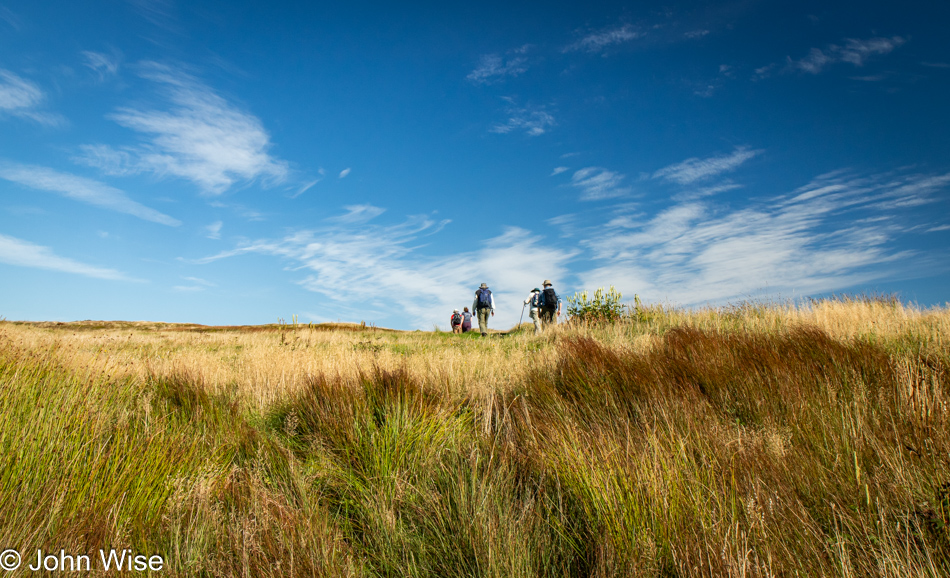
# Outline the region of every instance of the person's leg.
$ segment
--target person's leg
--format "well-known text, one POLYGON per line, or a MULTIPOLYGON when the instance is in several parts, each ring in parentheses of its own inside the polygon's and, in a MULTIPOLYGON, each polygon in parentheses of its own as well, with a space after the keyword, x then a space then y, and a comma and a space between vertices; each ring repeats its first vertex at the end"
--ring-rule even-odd
POLYGON ((542 310, 541 315, 542 323, 542 327, 547 327, 554 324, 554 312, 547 310, 542 310))
POLYGON ((487 335, 488 329, 488 319, 490 315, 490 309, 488 308, 478 309, 478 318, 479 328, 482 335, 487 335))
POLYGON ((542 326, 540 316, 540 311, 537 309, 532 309, 529 314, 529 316, 533 322, 536 335, 542 332, 542 326))

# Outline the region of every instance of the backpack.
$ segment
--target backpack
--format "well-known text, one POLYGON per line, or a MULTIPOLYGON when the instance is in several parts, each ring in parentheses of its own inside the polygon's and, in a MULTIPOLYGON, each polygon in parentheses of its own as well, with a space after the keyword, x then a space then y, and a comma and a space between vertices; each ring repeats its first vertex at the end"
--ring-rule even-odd
POLYGON ((491 308, 491 291, 488 289, 479 289, 477 293, 478 293, 478 308, 491 308))
POLYGON ((462 316, 461 314, 456 312, 452 315, 451 319, 452 325, 457 325, 461 323, 462 321, 462 316))
POLYGON ((550 287, 544 289, 541 295, 541 307, 546 310, 553 311, 557 309, 559 299, 554 289, 550 287))
POLYGON ((542 293, 538 292, 533 294, 531 298, 529 303, 532 308, 539 308, 541 305, 541 294, 542 293))

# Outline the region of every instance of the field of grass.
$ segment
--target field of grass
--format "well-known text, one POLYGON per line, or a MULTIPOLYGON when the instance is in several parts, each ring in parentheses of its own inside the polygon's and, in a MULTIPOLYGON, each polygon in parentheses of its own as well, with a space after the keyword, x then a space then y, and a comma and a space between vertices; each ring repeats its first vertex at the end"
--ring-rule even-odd
POLYGON ((949 576, 950 556, 950 309, 919 310, 886 300, 841 299, 799 306, 751 305, 697 311, 645 308, 613 325, 562 326, 536 337, 527 327, 491 337, 396 331, 351 325, 322 326, 210 327, 117 322, 41 323, 0 322, 0 549, 81 553, 119 547, 165 558, 164 576, 949 576))

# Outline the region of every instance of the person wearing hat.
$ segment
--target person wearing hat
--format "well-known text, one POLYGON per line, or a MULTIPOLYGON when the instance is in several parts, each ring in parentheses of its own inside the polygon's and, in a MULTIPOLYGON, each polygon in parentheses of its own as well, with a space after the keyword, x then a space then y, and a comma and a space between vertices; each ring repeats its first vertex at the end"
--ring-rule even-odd
POLYGON ((561 313, 561 302, 559 297, 553 287, 551 281, 546 279, 542 284, 543 289, 540 298, 540 309, 542 326, 545 326, 557 323, 557 318, 561 313))
POLYGON ((473 303, 473 309, 477 314, 480 332, 482 336, 487 336, 488 323, 489 315, 494 316, 495 304, 492 294, 486 283, 482 283, 475 293, 475 299, 473 303))
POLYGON ((524 305, 529 305, 529 317, 533 322, 536 336, 542 331, 542 327, 540 315, 540 309, 541 289, 535 287, 524 301, 524 305))
POLYGON ((462 331, 463 316, 456 307, 451 317, 450 321, 453 333, 461 333, 462 331))

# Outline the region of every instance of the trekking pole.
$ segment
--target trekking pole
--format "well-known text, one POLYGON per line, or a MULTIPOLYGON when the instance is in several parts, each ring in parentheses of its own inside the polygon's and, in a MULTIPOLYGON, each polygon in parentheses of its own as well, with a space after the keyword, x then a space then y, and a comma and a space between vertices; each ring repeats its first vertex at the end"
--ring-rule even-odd
POLYGON ((518 327, 520 330, 521 323, 523 319, 523 315, 526 304, 522 306, 524 307, 523 308, 522 311, 521 316, 519 319, 519 323, 518 327))

